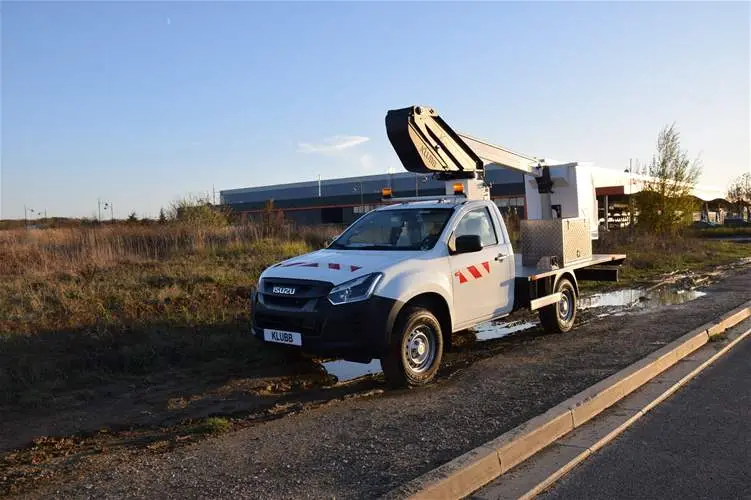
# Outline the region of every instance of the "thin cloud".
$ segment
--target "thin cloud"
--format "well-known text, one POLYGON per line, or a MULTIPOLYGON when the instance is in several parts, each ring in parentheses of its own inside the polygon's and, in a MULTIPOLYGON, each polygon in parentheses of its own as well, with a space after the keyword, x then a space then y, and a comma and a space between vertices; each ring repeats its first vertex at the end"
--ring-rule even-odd
POLYGON ((362 155, 359 159, 360 165, 363 171, 367 173, 371 173, 377 171, 377 165, 374 157, 370 154, 367 153, 362 155))
POLYGON ((368 137, 360 136, 336 136, 325 139, 321 144, 303 143, 298 143, 298 152, 307 154, 311 153, 326 154, 336 153, 340 151, 354 147, 364 143, 370 140, 368 137))

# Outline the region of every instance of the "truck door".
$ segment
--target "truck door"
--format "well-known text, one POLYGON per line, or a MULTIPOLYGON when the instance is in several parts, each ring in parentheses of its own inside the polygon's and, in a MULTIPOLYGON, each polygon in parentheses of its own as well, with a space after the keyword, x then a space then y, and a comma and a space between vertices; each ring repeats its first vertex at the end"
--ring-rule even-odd
POLYGON ((479 235, 483 246, 481 251, 453 255, 449 257, 452 275, 455 323, 459 328, 508 313, 513 305, 513 258, 508 242, 504 241, 502 233, 495 224, 487 207, 481 207, 472 210, 463 215, 455 229, 451 239, 464 235, 479 235))

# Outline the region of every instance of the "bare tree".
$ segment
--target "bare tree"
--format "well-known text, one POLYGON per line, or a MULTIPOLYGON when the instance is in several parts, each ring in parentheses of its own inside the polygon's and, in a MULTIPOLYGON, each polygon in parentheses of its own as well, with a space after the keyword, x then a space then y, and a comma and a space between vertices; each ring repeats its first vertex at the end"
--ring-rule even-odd
POLYGON ((635 196, 639 209, 639 226, 649 231, 659 233, 673 233, 682 226, 690 223, 698 204, 692 194, 701 172, 702 167, 699 158, 691 159, 688 154, 680 145, 680 135, 674 124, 663 127, 658 136, 656 153, 650 170, 650 177, 644 181, 642 191, 635 196))
POLYGON ((751 209, 751 173, 744 173, 733 181, 728 189, 728 200, 735 205, 739 215, 747 217, 749 215, 742 213, 751 209))

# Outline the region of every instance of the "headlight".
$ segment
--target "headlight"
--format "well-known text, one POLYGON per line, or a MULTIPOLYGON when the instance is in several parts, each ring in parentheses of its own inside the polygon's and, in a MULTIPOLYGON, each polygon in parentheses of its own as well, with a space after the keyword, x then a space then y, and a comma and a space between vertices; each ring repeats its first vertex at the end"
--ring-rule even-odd
POLYGON ((368 299, 373 293, 374 289, 383 277, 383 273, 373 273, 344 283, 333 288, 328 296, 329 303, 336 305, 360 301, 368 299))

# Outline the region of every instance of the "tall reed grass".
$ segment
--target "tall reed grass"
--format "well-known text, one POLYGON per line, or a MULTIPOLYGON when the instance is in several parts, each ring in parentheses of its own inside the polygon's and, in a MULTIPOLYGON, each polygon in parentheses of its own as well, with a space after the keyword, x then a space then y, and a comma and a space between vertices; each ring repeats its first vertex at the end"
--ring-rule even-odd
POLYGON ((117 225, 38 230, 19 229, 0 231, 0 407, 3 403, 42 404, 55 392, 108 383, 121 377, 158 373, 177 368, 190 368, 206 374, 232 369, 253 370, 279 363, 279 355, 262 346, 249 334, 250 290, 265 266, 321 247, 326 240, 338 232, 338 228, 297 228, 287 225, 247 225, 208 227, 169 223, 144 226, 117 225))
POLYGON ((172 225, 83 227, 59 229, 19 229, 0 231, 0 274, 4 276, 62 272, 75 272, 92 267, 106 268, 126 262, 166 261, 182 255, 194 253, 217 254, 256 250, 258 241, 293 242, 305 242, 313 248, 321 247, 327 239, 336 234, 339 229, 330 227, 298 228, 288 225, 281 225, 270 231, 266 227, 251 224, 214 228, 191 227, 178 224, 172 225))

